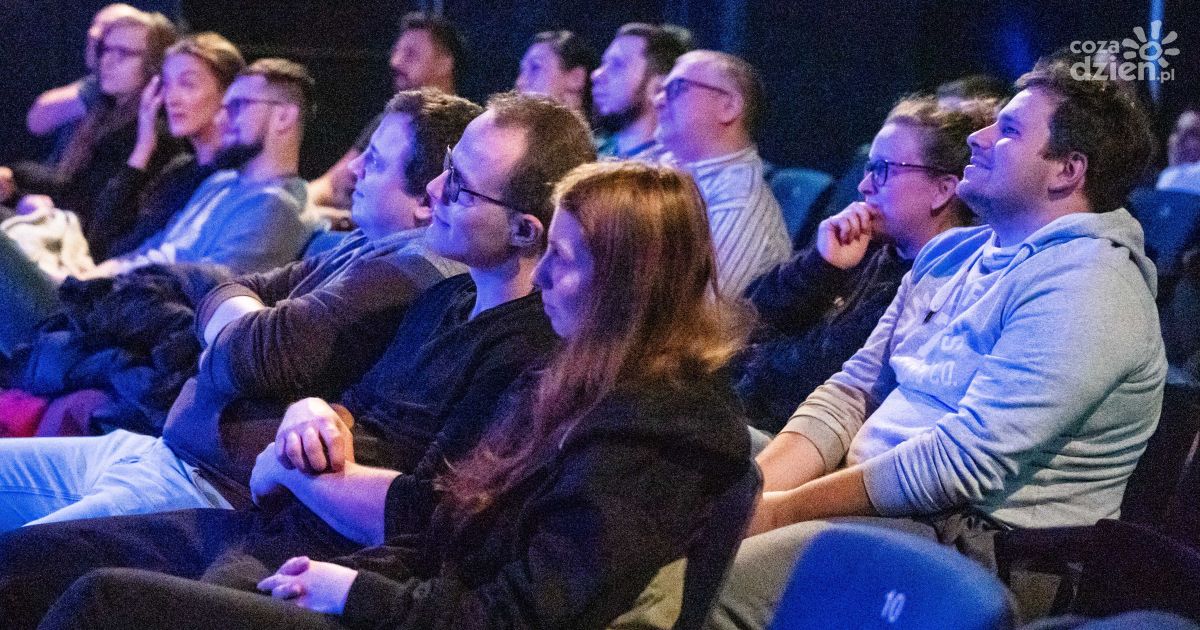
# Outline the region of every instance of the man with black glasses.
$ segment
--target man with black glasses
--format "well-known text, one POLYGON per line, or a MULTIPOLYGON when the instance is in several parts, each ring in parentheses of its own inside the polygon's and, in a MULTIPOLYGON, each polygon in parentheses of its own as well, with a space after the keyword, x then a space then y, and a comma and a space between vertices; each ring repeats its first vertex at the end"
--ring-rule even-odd
POLYGON ((659 118, 655 135, 669 153, 664 159, 687 171, 695 178, 706 203, 717 258, 719 285, 722 294, 739 296, 754 279, 786 258, 791 250, 781 210, 763 177, 763 163, 753 144, 753 136, 761 120, 764 95, 761 81, 752 67, 742 59, 722 52, 698 50, 680 56, 653 100, 659 118))

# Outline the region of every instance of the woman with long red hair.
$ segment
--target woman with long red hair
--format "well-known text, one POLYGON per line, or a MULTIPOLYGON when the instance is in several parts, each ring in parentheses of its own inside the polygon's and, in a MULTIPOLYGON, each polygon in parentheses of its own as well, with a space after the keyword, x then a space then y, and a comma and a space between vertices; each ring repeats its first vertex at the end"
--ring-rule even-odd
MULTIPOLYGON (((258 585, 262 595, 144 571, 108 570, 91 573, 76 582, 45 619, 42 628, 140 627, 373 628, 602 628, 628 609, 660 568, 683 556, 716 497, 744 475, 750 464, 747 432, 720 370, 743 341, 740 309, 717 298, 715 262, 703 201, 691 178, 670 168, 634 163, 599 163, 577 167, 558 186, 548 248, 534 275, 554 330, 564 339, 560 352, 543 368, 527 376, 480 445, 436 476, 396 475, 390 485, 385 513, 385 544, 328 563, 294 557, 258 585)), ((380 471, 346 463, 343 475, 379 475, 380 471)))

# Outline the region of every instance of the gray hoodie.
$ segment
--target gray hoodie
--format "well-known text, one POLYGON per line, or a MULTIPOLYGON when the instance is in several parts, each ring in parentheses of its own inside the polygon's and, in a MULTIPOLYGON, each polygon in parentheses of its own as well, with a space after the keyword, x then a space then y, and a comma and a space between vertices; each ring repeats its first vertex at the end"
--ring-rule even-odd
POLYGON ((1017 245, 999 249, 989 226, 948 231, 926 245, 866 344, 798 408, 785 430, 804 434, 816 444, 830 471, 843 462, 862 465, 869 499, 880 514, 894 516, 930 513, 970 506, 1009 526, 1038 527, 1087 524, 1118 515, 1125 484, 1158 421, 1167 366, 1155 307, 1156 271, 1144 254, 1142 228, 1123 208, 1106 214, 1076 213, 1054 220, 1017 245))

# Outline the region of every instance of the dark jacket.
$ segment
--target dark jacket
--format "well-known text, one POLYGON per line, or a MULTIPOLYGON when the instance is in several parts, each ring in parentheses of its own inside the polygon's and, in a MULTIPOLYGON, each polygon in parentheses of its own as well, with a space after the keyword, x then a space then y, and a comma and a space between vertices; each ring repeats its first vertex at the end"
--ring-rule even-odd
POLYGON ((87 238, 93 259, 98 261, 132 252, 144 241, 166 227, 172 217, 185 206, 200 183, 216 170, 213 165, 200 165, 191 153, 181 153, 173 158, 157 173, 151 169, 137 169, 123 164, 109 180, 96 201, 92 212, 94 219, 91 223, 87 238))
POLYGON ((7 385, 41 396, 55 396, 90 388, 105 390, 113 400, 93 414, 93 427, 97 430, 120 428, 156 436, 161 431, 168 410, 184 382, 195 373, 199 346, 193 335, 194 299, 230 276, 221 267, 202 265, 151 265, 117 277, 82 282, 70 278, 58 291, 64 307, 42 324, 32 342, 14 352, 12 379, 7 385))
MULTIPOLYGON (((110 179, 124 168, 136 142, 137 122, 135 118, 123 126, 97 139, 87 162, 71 177, 64 176, 56 166, 32 162, 22 162, 11 165, 19 194, 46 194, 53 198, 57 207, 75 212, 78 216, 85 235, 91 242, 95 228, 93 209, 110 179)), ((146 172, 156 174, 181 150, 178 141, 169 136, 164 125, 159 125, 157 146, 146 172)))
POLYGON ((764 325, 751 345, 735 364, 735 388, 752 425, 771 432, 779 431, 797 407, 814 389, 840 370, 842 364, 862 346, 892 300, 904 275, 911 267, 912 261, 902 259, 891 245, 873 245, 859 265, 849 270, 841 270, 825 261, 814 247, 758 278, 746 293, 757 309, 764 325))
MULTIPOLYGON (((657 382, 627 383, 601 401, 507 494, 452 536, 444 506, 438 506, 438 492, 429 478, 411 474, 397 478, 389 490, 386 512, 388 545, 368 549, 335 561, 361 570, 350 591, 341 621, 355 628, 560 628, 576 630, 602 628, 630 607, 658 569, 684 554, 691 538, 710 515, 711 502, 743 474, 750 464, 748 438, 731 394, 712 378, 700 378, 680 388, 657 382)), ((525 418, 520 413, 509 421, 509 430, 520 431, 525 418)))

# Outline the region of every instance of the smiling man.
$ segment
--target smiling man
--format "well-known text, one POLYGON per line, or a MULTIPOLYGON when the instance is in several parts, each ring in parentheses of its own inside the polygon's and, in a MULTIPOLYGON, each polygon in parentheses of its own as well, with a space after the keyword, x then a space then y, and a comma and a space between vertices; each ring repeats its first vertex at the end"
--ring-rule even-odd
POLYGON ((987 566, 995 566, 991 537, 1001 528, 1085 525, 1117 516, 1126 482, 1156 425, 1167 367, 1154 303, 1156 271, 1143 252, 1141 227, 1120 205, 1147 163, 1152 141, 1146 115, 1121 90, 1104 82, 1072 80, 1069 61, 1044 60, 1017 82, 1020 91, 989 126, 970 135, 971 160, 956 191, 987 225, 945 232, 922 249, 893 302, 862 349, 797 409, 787 427, 758 458, 765 474, 765 491, 710 626, 720 628, 766 627, 794 563, 829 517, 855 517, 869 525, 899 529, 954 545, 987 566))

